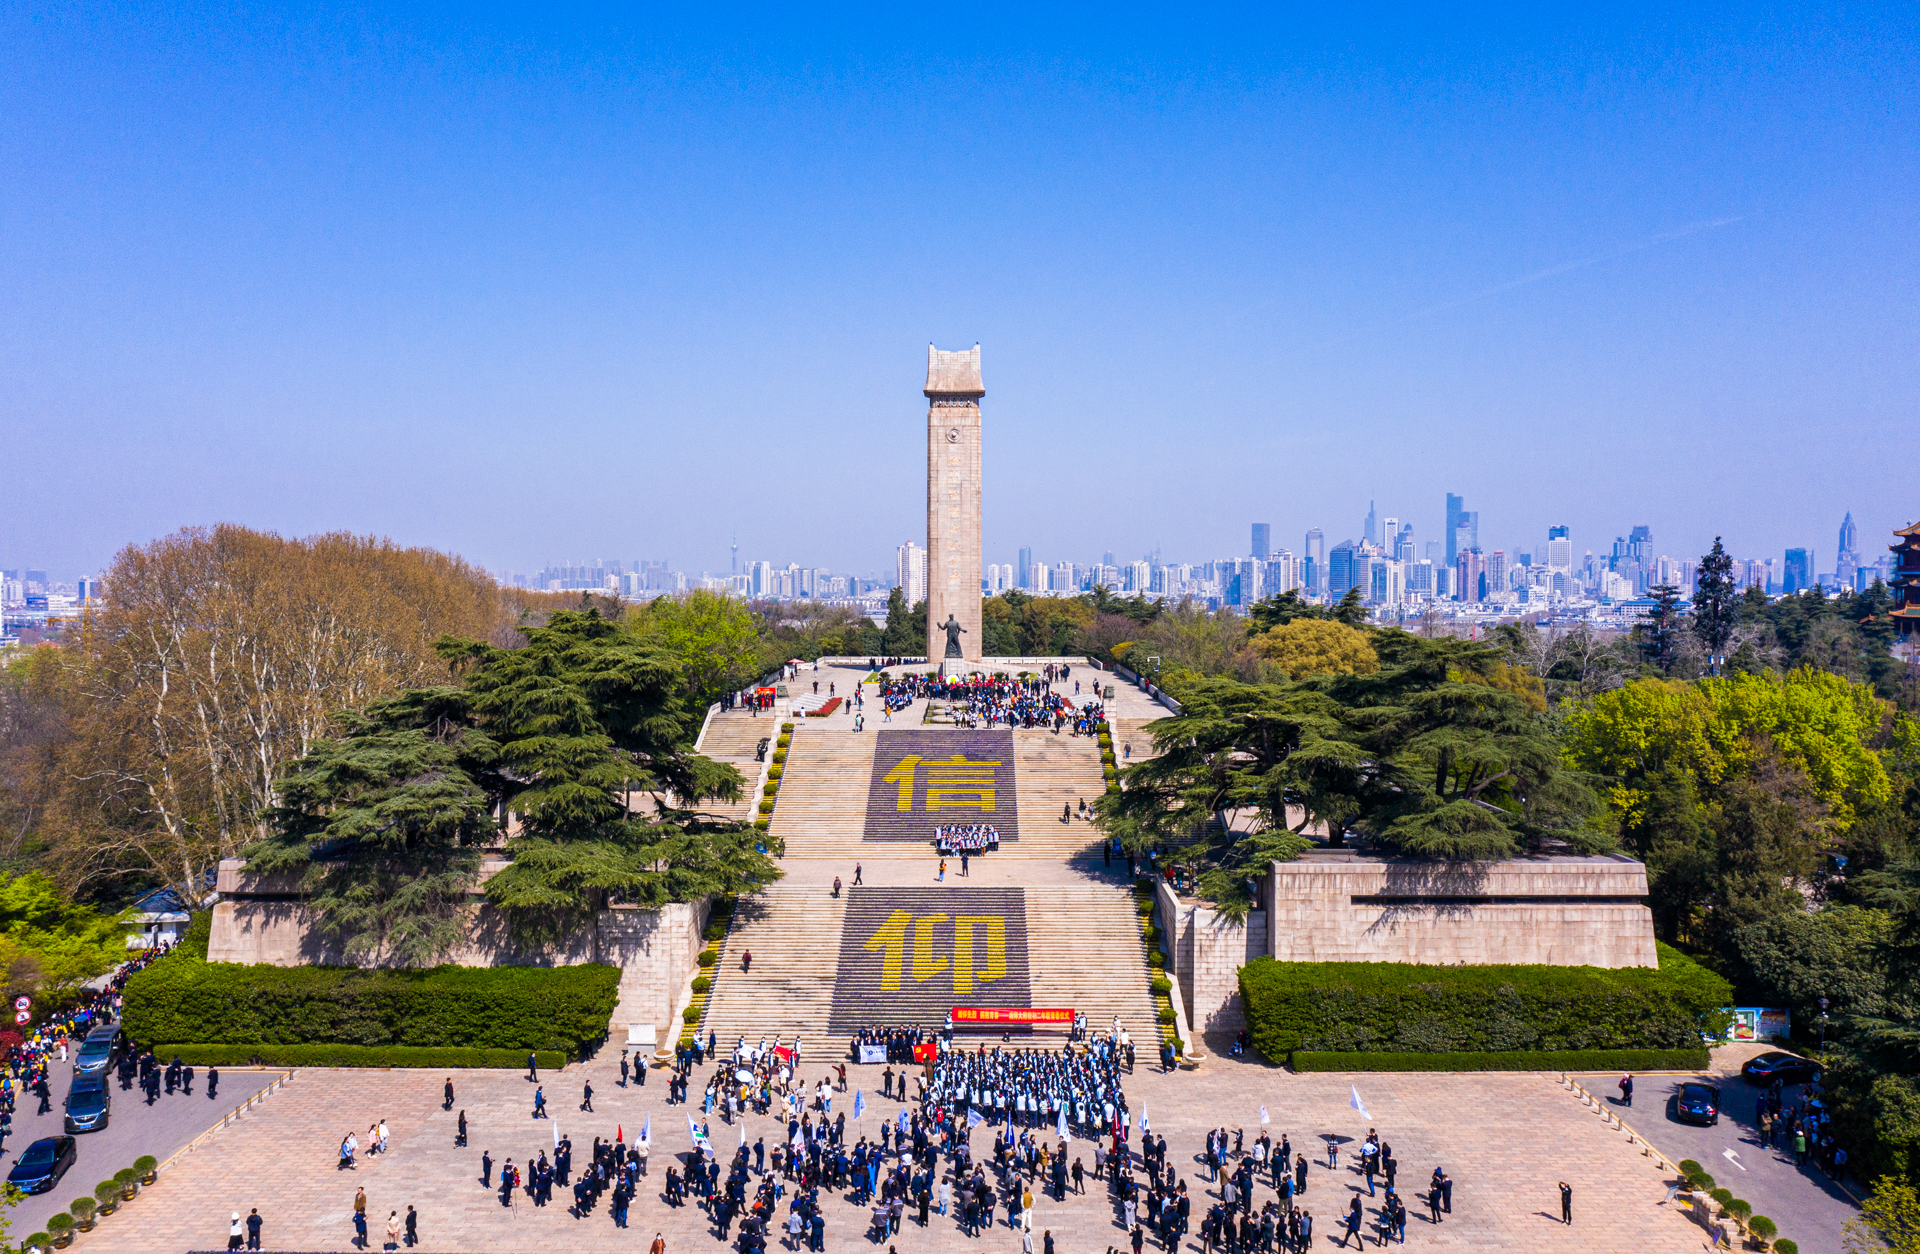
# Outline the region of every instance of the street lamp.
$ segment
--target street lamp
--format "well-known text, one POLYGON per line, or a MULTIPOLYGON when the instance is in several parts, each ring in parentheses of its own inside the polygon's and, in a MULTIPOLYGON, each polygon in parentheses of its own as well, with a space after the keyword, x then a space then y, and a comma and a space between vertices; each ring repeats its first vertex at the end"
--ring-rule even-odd
POLYGON ((1829 1000, 1824 996, 1817 998, 1817 1002, 1820 1012, 1821 1040, 1821 1052, 1824 1057, 1825 1043, 1825 1034, 1827 1029, 1829 1000))

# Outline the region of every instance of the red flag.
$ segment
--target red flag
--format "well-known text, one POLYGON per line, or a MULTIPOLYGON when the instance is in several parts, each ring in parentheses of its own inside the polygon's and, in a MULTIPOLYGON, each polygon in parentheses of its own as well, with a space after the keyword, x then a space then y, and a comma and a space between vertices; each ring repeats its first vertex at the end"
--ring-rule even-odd
POLYGON ((623 1142, 623 1125, 617 1125, 616 1140, 617 1143, 623 1142))

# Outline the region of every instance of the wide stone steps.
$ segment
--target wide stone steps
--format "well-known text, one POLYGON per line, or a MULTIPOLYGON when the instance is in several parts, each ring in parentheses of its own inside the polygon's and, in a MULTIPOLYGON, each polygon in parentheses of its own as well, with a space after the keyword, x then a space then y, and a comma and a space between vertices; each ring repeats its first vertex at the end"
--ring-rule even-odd
MULTIPOLYGON (((806 728, 795 731, 770 832, 784 843, 785 857, 847 861, 863 858, 935 856, 931 843, 863 841, 876 742, 872 722, 865 733, 833 728, 806 728)), ((1093 739, 1033 731, 1013 732, 1019 839, 1005 842, 993 858, 1062 861, 1098 855, 1098 837, 1091 825, 1076 818, 1061 822, 1063 808, 1077 815, 1079 801, 1095 802, 1104 790, 1097 744, 1093 739)))
MULTIPOLYGON (((834 898, 826 888, 776 885, 740 902, 716 969, 715 984, 699 1031, 713 1032, 728 1046, 737 1038, 802 1038, 811 1057, 839 1057, 844 1034, 831 1028, 835 997, 863 1008, 873 1024, 890 1024, 925 1017, 927 1026, 938 1026, 939 1015, 914 1016, 899 1009, 896 995, 880 989, 875 971, 841 972, 839 958, 849 896, 834 898), (753 956, 751 971, 741 971, 741 958, 749 950, 753 956), (815 1052, 816 1043, 831 1055, 815 1052)), ((1095 884, 1028 889, 1025 916, 1030 1003, 1036 1006, 1069 1007, 1086 1014, 1095 1028, 1106 1028, 1117 1017, 1135 1040, 1148 1045, 1158 1040, 1154 1003, 1136 915, 1129 894, 1121 887, 1095 884)), ((955 999, 933 997, 940 1005, 955 999)))
POLYGON ((758 796, 754 788, 762 766, 754 756, 760 739, 778 740, 779 720, 770 713, 763 713, 756 717, 745 709, 717 713, 709 720, 696 748, 704 756, 733 765, 744 778, 741 798, 735 802, 708 801, 703 808, 711 813, 740 821, 750 821, 757 813, 758 796))

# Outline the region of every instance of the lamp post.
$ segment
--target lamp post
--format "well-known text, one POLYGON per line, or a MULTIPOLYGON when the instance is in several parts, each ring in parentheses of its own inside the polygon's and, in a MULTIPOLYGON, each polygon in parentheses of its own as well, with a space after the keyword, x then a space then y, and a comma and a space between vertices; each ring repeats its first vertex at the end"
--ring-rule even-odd
POLYGON ((1817 1002, 1820 1012, 1821 1040, 1821 1052, 1824 1057, 1825 1043, 1825 1034, 1827 1029, 1829 1000, 1824 996, 1817 998, 1817 1002))

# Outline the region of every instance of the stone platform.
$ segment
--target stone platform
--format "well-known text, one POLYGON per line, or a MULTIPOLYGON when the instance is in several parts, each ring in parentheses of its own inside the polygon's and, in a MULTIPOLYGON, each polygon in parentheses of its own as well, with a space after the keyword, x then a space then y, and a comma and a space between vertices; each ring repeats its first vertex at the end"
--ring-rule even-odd
MULTIPOLYGON (((303 1071, 251 1120, 217 1134, 126 1210, 76 1243, 76 1250, 148 1254, 224 1248, 228 1213, 259 1207, 268 1249, 349 1250, 354 1190, 366 1189, 376 1246, 389 1209, 419 1208, 423 1251, 644 1251, 658 1230, 672 1254, 725 1250, 700 1209, 667 1207, 657 1195, 669 1157, 688 1150, 686 1107, 665 1105, 665 1084, 619 1089, 616 1053, 543 1077, 554 1122, 529 1119, 533 1086, 517 1073, 466 1072, 453 1077, 472 1132, 470 1148, 453 1147, 455 1114, 439 1109, 443 1072, 303 1071), (604 1205, 583 1219, 569 1216, 564 1201, 536 1209, 522 1197, 509 1209, 478 1181, 480 1152, 521 1163, 552 1144, 556 1126, 581 1147, 621 1126, 630 1138, 650 1115, 654 1140, 651 1175, 624 1231, 614 1229, 604 1205), (345 1172, 334 1167, 339 1138, 379 1117, 390 1120, 392 1151, 345 1172), (594 1115, 578 1112, 582 1080, 595 1085, 594 1115)), ((1353 1144, 1372 1126, 1391 1144, 1408 1194, 1419 1194, 1436 1164, 1455 1178, 1452 1213, 1433 1226, 1418 1196, 1410 1196, 1409 1247, 1434 1250, 1601 1251, 1662 1254, 1703 1249, 1704 1234, 1665 1200, 1663 1169, 1548 1076, 1529 1074, 1293 1075, 1256 1063, 1214 1057, 1196 1073, 1157 1074, 1144 1065, 1126 1083, 1134 1109, 1168 1140, 1170 1161, 1196 1198, 1215 1189, 1194 1159, 1210 1126, 1257 1132, 1264 1105, 1276 1140, 1283 1131, 1315 1158, 1303 1204, 1317 1216, 1321 1251, 1330 1246, 1333 1220, 1356 1192, 1371 1209, 1363 1178, 1345 1168, 1353 1144), (1348 1138, 1341 1172, 1327 1171, 1323 1137, 1348 1138), (1557 1180, 1573 1185, 1575 1226, 1560 1224, 1557 1180), (1365 1119, 1347 1105, 1355 1087, 1370 1114, 1365 1119)), ((1059 1254, 1098 1254, 1127 1240, 1103 1191, 1039 1201, 1034 1237, 1051 1230, 1059 1254)), ((1019 1250, 1002 1214, 999 1226, 977 1241, 937 1214, 924 1232, 911 1222, 891 1244, 904 1251, 1019 1250)), ((865 1212, 837 1196, 826 1197, 828 1254, 875 1250, 865 1239, 865 1212)), ((878 1098, 880 1066, 849 1066, 851 1084, 869 1094, 865 1118, 848 1121, 849 1135, 872 1134, 900 1105, 878 1098)), ((801 1075, 816 1080, 842 1043, 808 1042, 801 1075)), ((781 1135, 773 1120, 748 1118, 747 1142, 781 1135)), ((740 1134, 714 1119, 714 1140, 729 1155, 740 1134)), ((1091 1144, 1077 1140, 1071 1148, 1091 1166, 1091 1144)), ((834 1111, 851 1110, 851 1092, 835 1096, 834 1111)), ((1199 1251, 1197 1235, 1182 1250, 1199 1251)))

